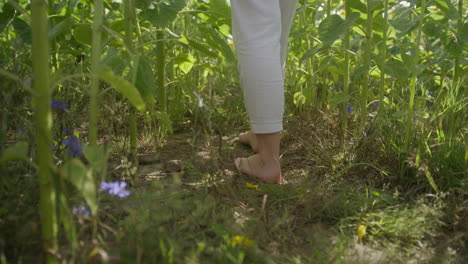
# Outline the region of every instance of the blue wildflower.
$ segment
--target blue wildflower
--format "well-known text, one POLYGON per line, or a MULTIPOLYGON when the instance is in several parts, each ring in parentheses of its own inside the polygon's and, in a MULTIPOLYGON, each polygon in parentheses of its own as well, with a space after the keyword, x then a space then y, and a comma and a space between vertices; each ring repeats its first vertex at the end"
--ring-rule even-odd
POLYGON ((73 129, 64 129, 63 132, 65 135, 72 135, 74 131, 73 129))
POLYGON ((26 129, 24 127, 20 127, 19 126, 18 131, 23 134, 26 133, 26 129))
POLYGON ((82 151, 82 145, 79 139, 73 135, 71 135, 64 139, 62 142, 68 149, 66 153, 68 156, 73 157, 78 157, 82 156, 83 152, 82 151))
POLYGON ((373 101, 373 105, 377 107, 381 104, 380 103, 379 101, 375 101, 374 103, 373 101))
POLYGON ((74 208, 73 207, 72 213, 73 211, 73 214, 78 216, 79 217, 86 218, 90 217, 90 211, 84 206, 79 206, 74 208))
POLYGON ((433 95, 433 91, 428 90, 427 93, 430 97, 431 96, 433 95))
POLYGON ((352 108, 350 104, 349 103, 346 107, 346 111, 348 112, 349 115, 352 111, 352 108))
POLYGON ((68 104, 67 103, 55 100, 52 100, 51 102, 51 106, 54 108, 61 109, 59 110, 64 110, 68 108, 68 104))
POLYGON ((131 192, 130 191, 125 189, 127 185, 127 183, 123 181, 117 181, 113 182, 101 182, 100 189, 102 191, 106 192, 111 195, 115 195, 121 198, 125 198, 129 196, 131 192))

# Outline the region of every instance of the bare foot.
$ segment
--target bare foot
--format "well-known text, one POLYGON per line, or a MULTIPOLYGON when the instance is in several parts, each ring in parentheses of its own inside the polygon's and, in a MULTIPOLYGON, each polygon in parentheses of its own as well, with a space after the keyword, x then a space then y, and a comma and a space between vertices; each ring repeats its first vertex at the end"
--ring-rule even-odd
POLYGON ((239 141, 244 144, 249 145, 255 153, 257 153, 259 152, 257 139, 255 134, 250 131, 246 131, 248 132, 240 133, 239 136, 239 141))
POLYGON ((254 155, 247 158, 239 158, 235 160, 235 165, 238 171, 240 172, 269 183, 281 183, 281 170, 279 160, 263 160, 259 154, 254 155))

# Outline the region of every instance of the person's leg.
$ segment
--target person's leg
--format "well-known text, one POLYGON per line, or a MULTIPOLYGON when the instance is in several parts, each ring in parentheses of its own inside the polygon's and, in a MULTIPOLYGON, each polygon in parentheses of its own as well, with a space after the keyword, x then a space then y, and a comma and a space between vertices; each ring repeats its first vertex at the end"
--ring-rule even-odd
MULTIPOLYGON (((281 172, 279 160, 280 132, 282 128, 282 121, 284 105, 284 95, 283 64, 281 54, 287 50, 280 45, 287 42, 287 37, 292 19, 292 15, 290 11, 288 16, 282 16, 280 2, 290 2, 281 0, 274 1, 270 0, 232 0, 233 34, 239 61, 239 71, 241 75, 241 85, 243 89, 245 105, 251 122, 252 130, 246 134, 240 134, 240 142, 249 143, 257 154, 246 159, 236 159, 236 166, 241 172, 268 182, 279 182, 281 178, 281 172), (289 24, 283 33, 282 27, 289 24), (282 40, 285 35, 286 41, 282 40)), ((297 1, 294 0, 294 9, 297 1)))
MULTIPOLYGON (((298 0, 292 0, 282 1, 280 0, 281 23, 280 50, 281 48, 280 55, 281 65, 283 72, 283 77, 285 73, 284 71, 286 62, 288 43, 289 34, 296 10, 298 0)), ((247 131, 239 135, 239 141, 250 146, 254 152, 258 153, 259 149, 256 135, 251 131, 247 131)))

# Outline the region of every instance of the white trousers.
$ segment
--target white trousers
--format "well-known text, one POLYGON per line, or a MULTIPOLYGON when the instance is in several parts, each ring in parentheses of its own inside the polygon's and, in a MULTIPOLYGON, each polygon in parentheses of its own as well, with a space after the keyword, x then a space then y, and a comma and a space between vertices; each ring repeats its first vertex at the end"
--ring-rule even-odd
POLYGON ((280 132, 283 128, 284 100, 284 71, 287 53, 288 38, 295 13, 298 0, 231 0, 233 37, 238 57, 238 66, 240 74, 241 85, 244 95, 244 101, 250 120, 252 132, 259 134, 280 132))

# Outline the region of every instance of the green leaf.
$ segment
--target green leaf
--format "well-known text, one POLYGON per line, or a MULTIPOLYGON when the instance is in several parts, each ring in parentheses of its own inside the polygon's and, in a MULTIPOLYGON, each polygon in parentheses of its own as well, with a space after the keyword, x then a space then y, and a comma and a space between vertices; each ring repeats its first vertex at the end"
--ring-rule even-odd
POLYGON ((425 22, 422 28, 423 32, 427 35, 433 37, 439 37, 440 35, 443 31, 442 27, 440 27, 440 23, 437 23, 430 21, 426 23, 425 22))
POLYGON ((354 9, 358 10, 363 13, 366 13, 367 11, 366 5, 364 4, 359 0, 346 0, 349 7, 354 9))
POLYGON ((91 46, 92 44, 92 25, 90 24, 80 24, 76 26, 73 31, 73 36, 78 42, 91 46))
POLYGON ((136 7, 142 10, 140 14, 143 18, 149 21, 154 25, 158 27, 165 27, 169 25, 177 16, 178 12, 185 7, 185 0, 141 0, 136 2, 136 7))
POLYGON ((6 3, 3 6, 2 11, 0 14, 0 32, 11 23, 16 12, 16 10, 10 4, 6 3))
POLYGON ((189 73, 193 66, 196 61, 196 60, 191 54, 185 53, 184 54, 180 54, 179 56, 175 58, 175 61, 178 66, 185 74, 189 73))
POLYGON ((73 184, 82 195, 86 201, 93 215, 96 215, 98 207, 97 200, 96 189, 96 185, 92 175, 91 171, 87 169, 81 161, 77 159, 73 159, 66 162, 60 169, 66 180, 73 184))
POLYGON ((385 63, 384 68, 385 73, 390 75, 400 80, 405 80, 410 77, 409 76, 410 74, 407 68, 403 63, 402 61, 394 59, 391 59, 385 63))
POLYGON ((193 40, 188 38, 184 35, 182 35, 178 41, 189 46, 205 54, 206 55, 213 57, 217 57, 217 54, 211 51, 209 46, 203 43, 203 44, 197 42, 193 40))
POLYGON ((3 154, 0 158, 0 164, 4 164, 10 161, 15 160, 26 160, 28 159, 27 152, 28 148, 28 144, 25 142, 19 142, 4 150, 3 154))
POLYGON ((330 106, 334 108, 338 106, 339 105, 349 102, 351 98, 351 96, 347 95, 344 94, 344 92, 340 92, 336 94, 330 99, 330 106))
POLYGON ((154 76, 151 61, 146 56, 142 55, 137 58, 136 62, 138 61, 135 85, 138 90, 146 102, 151 101, 156 90, 156 86, 154 80, 154 76))
POLYGON ((48 38, 51 39, 52 39, 69 30, 70 28, 74 23, 75 22, 73 17, 72 16, 64 18, 61 22, 60 22, 53 27, 48 33, 48 38))
POLYGON ((21 38, 25 43, 31 44, 32 42, 32 34, 31 27, 23 20, 17 17, 11 21, 16 32, 21 38))
POLYGON ((103 58, 101 63, 111 68, 114 73, 121 76, 125 69, 128 65, 128 63, 122 59, 122 56, 120 56, 118 51, 115 47, 110 46, 107 51, 107 55, 103 58))
POLYGON ((94 170, 97 171, 102 171, 107 161, 107 154, 105 149, 104 146, 95 146, 87 145, 83 147, 83 153, 86 159, 94 170))
POLYGON ((421 18, 418 16, 414 19, 411 10, 412 9, 400 7, 396 11, 395 19, 389 20, 389 22, 392 26, 394 28, 399 32, 397 36, 400 38, 407 34, 416 28, 421 18))
POLYGON ((335 14, 328 17, 320 23, 318 31, 319 33, 319 39, 327 45, 332 45, 339 37, 343 35, 350 26, 359 18, 360 14, 357 12, 353 12, 347 20, 343 20, 339 15, 335 14))
POLYGON ((458 19, 458 15, 457 10, 450 0, 434 0, 434 1, 439 8, 443 11, 448 18, 452 20, 456 20, 458 19))
POLYGON ((145 103, 140 94, 137 88, 125 79, 122 77, 115 74, 110 69, 106 68, 99 73, 99 77, 104 81, 111 85, 115 89, 128 99, 133 106, 139 111, 144 111, 146 107, 145 103))
POLYGON ((210 46, 215 48, 220 51, 224 58, 228 61, 235 61, 235 56, 231 48, 227 43, 226 39, 222 37, 220 33, 214 29, 209 27, 205 27, 201 26, 203 27, 199 27, 199 30, 209 36, 209 38, 207 41, 210 46))
POLYGON ((226 22, 232 21, 231 20, 231 10, 226 0, 210 0, 210 11, 212 12, 219 18, 226 22))

